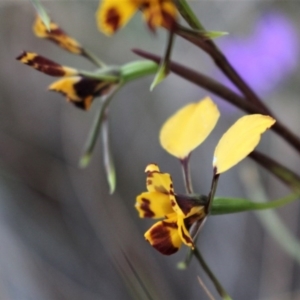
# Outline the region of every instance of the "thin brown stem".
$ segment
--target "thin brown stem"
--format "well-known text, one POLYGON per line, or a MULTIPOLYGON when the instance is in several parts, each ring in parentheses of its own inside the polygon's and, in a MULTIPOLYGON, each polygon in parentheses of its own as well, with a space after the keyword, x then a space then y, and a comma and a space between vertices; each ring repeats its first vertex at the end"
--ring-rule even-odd
POLYGON ((183 177, 185 185, 186 192, 189 194, 193 194, 193 189, 191 176, 190 169, 189 161, 190 155, 189 156, 185 158, 180 160, 181 165, 182 167, 183 177))
MULTIPOLYGON (((261 108, 248 101, 243 97, 234 92, 230 89, 217 81, 203 74, 190 69, 177 63, 170 61, 170 71, 201 87, 206 89, 219 96, 228 102, 245 111, 252 114, 254 113, 265 114, 266 112, 261 108)), ((269 115, 276 119, 276 123, 270 128, 279 135, 288 143, 292 146, 300 153, 300 139, 280 122, 272 113, 269 115)), ((133 52, 143 57, 159 63, 162 58, 158 56, 139 49, 134 49, 133 52)))

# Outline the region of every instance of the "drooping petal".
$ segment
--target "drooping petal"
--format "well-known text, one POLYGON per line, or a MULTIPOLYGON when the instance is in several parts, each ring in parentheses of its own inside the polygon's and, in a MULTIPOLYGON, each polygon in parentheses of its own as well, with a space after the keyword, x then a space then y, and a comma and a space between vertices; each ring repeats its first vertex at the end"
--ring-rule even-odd
POLYGON ((49 86, 49 90, 52 90, 60 93, 66 96, 67 100, 71 102, 78 107, 86 110, 89 109, 95 96, 99 96, 104 95, 108 93, 112 85, 109 83, 93 79, 85 78, 78 76, 63 78, 55 82, 49 86))
POLYGON ((82 47, 76 40, 65 33, 56 23, 52 22, 50 24, 50 31, 48 31, 45 25, 42 20, 38 16, 33 26, 33 30, 36 36, 48 39, 54 42, 67 51, 76 54, 82 54, 84 51, 82 47))
POLYGON ((96 13, 96 18, 99 30, 103 32, 108 35, 114 34, 117 30, 125 25, 133 15, 139 7, 141 1, 135 0, 103 0, 100 4, 96 13))
POLYGON ((145 2, 141 5, 141 9, 143 13, 143 17, 147 23, 149 28, 153 31, 158 27, 163 26, 169 29, 173 28, 176 21, 177 15, 177 11, 176 7, 172 1, 173 0, 167 0, 163 1, 157 0, 153 0, 151 1, 142 1, 145 2))
POLYGON ((192 238, 189 233, 189 231, 187 227, 186 228, 185 220, 182 216, 178 216, 177 222, 178 228, 178 233, 183 243, 192 248, 193 250, 195 246, 192 238))
POLYGON ((142 218, 162 218, 169 214, 173 213, 174 212, 172 208, 170 199, 169 195, 163 193, 157 192, 145 192, 137 196, 135 206, 139 213, 139 217, 142 218))
POLYGON ((271 127, 276 121, 272 117, 258 114, 253 114, 242 117, 227 130, 220 140, 214 152, 213 166, 217 175, 226 171, 235 165, 253 151, 259 142, 261 137, 261 134, 271 127))
POLYGON ((145 172, 147 173, 146 183, 147 189, 150 192, 158 192, 166 194, 174 194, 173 186, 172 181, 170 174, 166 173, 161 173, 159 170, 158 166, 154 164, 149 164, 146 168, 145 172))
POLYGON ((216 125, 218 119, 220 114, 217 107, 209 97, 207 97, 197 103, 191 103, 185 106, 178 111, 165 122, 160 132, 160 142, 163 148, 172 155, 180 159, 186 158, 190 153, 192 151, 204 141, 216 125))
POLYGON ((23 63, 30 66, 39 71, 51 76, 60 77, 69 76, 73 76, 78 74, 78 71, 76 69, 64 66, 57 63, 44 57, 32 52, 28 52, 24 51, 22 54, 17 57, 17 61, 18 60, 23 63))
MULTIPOLYGON (((201 214, 205 215, 204 209, 204 205, 205 199, 201 199, 203 200, 201 202, 200 199, 198 199, 184 195, 180 195, 176 194, 175 197, 175 204, 172 206, 174 211, 181 216, 185 218, 187 218, 193 215, 197 214, 197 215, 201 214)), ((207 198, 205 197, 203 196, 203 198, 207 198)))
POLYGON ((182 241, 179 235, 178 230, 177 220, 175 216, 175 218, 170 218, 163 221, 158 222, 151 227, 144 235, 146 239, 154 248, 160 252, 165 255, 170 255, 178 251, 178 250, 182 244, 182 241))

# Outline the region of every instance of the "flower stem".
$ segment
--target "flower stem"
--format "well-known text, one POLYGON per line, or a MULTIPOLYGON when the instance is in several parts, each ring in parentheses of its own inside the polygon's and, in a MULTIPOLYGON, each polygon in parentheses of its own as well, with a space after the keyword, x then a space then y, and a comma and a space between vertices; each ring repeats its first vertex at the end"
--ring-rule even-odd
POLYGON ((140 78, 140 77, 156 73, 159 67, 159 65, 158 64, 148 60, 148 61, 143 60, 141 61, 136 61, 129 63, 126 64, 121 67, 121 77, 124 82, 124 83, 140 78))
POLYGON ((197 29, 204 30, 204 28, 203 26, 188 4, 186 0, 176 0, 175 2, 178 9, 178 10, 183 17, 192 28, 197 29))
POLYGON ((232 300, 232 299, 215 276, 206 263, 199 250, 195 247, 195 248, 193 251, 194 254, 196 258, 208 276, 213 283, 220 296, 225 300, 232 300))
POLYGON ((189 162, 190 154, 189 156, 185 158, 180 160, 182 168, 184 181, 185 185, 186 192, 189 194, 193 194, 194 193, 193 191, 191 175, 189 162))
POLYGON ((89 164, 94 148, 96 144, 101 127, 102 124, 106 117, 107 108, 113 97, 119 90, 122 86, 121 82, 108 97, 103 102, 97 114, 95 119, 87 141, 86 144, 83 156, 81 158, 79 164, 79 166, 83 168, 87 166, 89 164))
POLYGON ((206 214, 209 214, 211 209, 214 197, 216 191, 219 178, 220 175, 218 174, 214 174, 212 181, 211 189, 210 192, 208 196, 208 202, 205 208, 206 210, 206 214))
MULTIPOLYGON (((226 101, 250 114, 259 113, 264 113, 251 103, 246 101, 243 97, 237 94, 225 86, 211 78, 207 76, 174 62, 170 62, 170 70, 174 73, 199 86, 208 90, 221 97, 226 101)), ((299 176, 287 168, 263 154, 256 151, 253 151, 249 156, 268 170, 286 184, 293 188, 299 186, 300 180, 299 176)), ((298 138, 292 133, 288 131, 278 124, 278 119, 275 124, 270 128, 275 132, 288 142, 288 143, 297 148, 298 138)), ((160 57, 151 53, 138 49, 134 49, 133 52, 141 56, 159 63, 160 57)))
POLYGON ((101 68, 106 66, 106 64, 100 60, 97 56, 90 51, 86 49, 83 49, 82 56, 86 58, 95 65, 101 68))

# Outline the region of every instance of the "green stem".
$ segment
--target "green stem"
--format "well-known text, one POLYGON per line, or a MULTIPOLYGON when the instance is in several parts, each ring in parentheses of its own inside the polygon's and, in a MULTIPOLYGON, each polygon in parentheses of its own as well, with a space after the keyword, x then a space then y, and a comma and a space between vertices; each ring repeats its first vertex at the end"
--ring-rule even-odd
POLYGON ((80 167, 85 167, 89 164, 94 148, 96 144, 101 127, 102 123, 105 118, 106 109, 112 100, 114 95, 118 92, 123 85, 123 84, 120 83, 115 89, 102 104, 95 119, 86 144, 83 156, 81 158, 79 163, 80 167))
POLYGON ((264 210, 278 208, 286 205, 298 199, 299 199, 299 194, 292 194, 280 199, 269 202, 263 202, 259 203, 250 201, 246 199, 232 198, 215 198, 212 203, 211 214, 214 215, 226 214, 242 212, 257 210, 264 210))
POLYGON ((203 26, 186 1, 187 0, 176 0, 175 2, 179 12, 191 27, 195 29, 205 30, 203 26))
POLYGON ((210 269, 208 265, 206 263, 204 259, 201 254, 197 248, 196 247, 193 251, 194 254, 200 264, 206 273, 213 283, 220 296, 225 300, 232 300, 232 299, 228 294, 221 284, 210 269))
POLYGON ((81 55, 88 59, 89 60, 95 65, 99 67, 99 68, 106 67, 106 64, 102 61, 94 54, 88 50, 87 49, 83 49, 83 51, 81 55))
MULTIPOLYGON (((191 82, 203 88, 204 88, 221 97, 228 102, 250 114, 259 113, 263 113, 259 108, 255 107, 252 103, 248 102, 242 97, 213 79, 207 76, 174 62, 170 62, 170 70, 174 73, 191 82)), ((272 173, 282 181, 290 186, 294 189, 298 189, 300 185, 300 180, 299 176, 287 168, 263 154, 256 151, 253 151, 249 156, 272 173)), ((284 130, 282 126, 278 126, 278 120, 271 129, 292 145, 297 145, 297 139, 289 132, 284 130)), ((160 57, 139 49, 134 49, 133 52, 141 56, 159 63, 160 57)))
POLYGON ((101 71, 97 72, 91 72, 83 70, 79 70, 78 74, 88 78, 99 80, 102 80, 107 82, 116 83, 120 81, 120 77, 117 73, 118 70, 116 69, 109 68, 105 69, 101 69, 101 71), (116 73, 116 75, 111 75, 114 73, 116 73))
POLYGON ((140 61, 136 61, 123 65, 120 70, 121 72, 121 77, 124 83, 137 79, 141 77, 153 74, 155 74, 160 66, 156 63, 148 60, 147 61, 143 60, 140 61))

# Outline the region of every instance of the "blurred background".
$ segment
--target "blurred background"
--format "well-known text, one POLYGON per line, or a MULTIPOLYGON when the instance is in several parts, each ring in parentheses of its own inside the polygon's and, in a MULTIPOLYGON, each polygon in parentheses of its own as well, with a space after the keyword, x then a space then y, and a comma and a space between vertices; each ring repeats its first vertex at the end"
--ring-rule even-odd
MULTIPOLYGON (((10 300, 179 299, 209 299, 198 282, 198 275, 218 300, 213 286, 194 259, 186 271, 176 269, 176 264, 185 257, 186 247, 173 256, 165 257, 150 247, 143 237, 144 232, 154 223, 150 220, 139 219, 134 207, 135 197, 145 190, 145 165, 155 161, 163 172, 171 173, 177 193, 185 193, 179 163, 161 148, 158 141, 158 133, 163 121, 183 105, 209 95, 217 102, 222 114, 219 122, 212 134, 193 154, 191 159, 194 189, 199 193, 208 194, 212 175, 211 161, 214 148, 221 135, 242 113, 206 91, 172 74, 150 94, 149 87, 154 77, 150 76, 127 85, 117 94, 110 108, 110 134, 117 175, 117 191, 109 196, 102 160, 102 145, 99 139, 91 164, 85 169, 77 168, 98 104, 97 100, 87 113, 66 102, 61 95, 45 91, 54 79, 19 63, 15 58, 24 50, 33 51, 62 64, 91 71, 94 67, 86 60, 63 51, 50 42, 36 38, 31 31, 35 13, 30 1, 0 0, 0 211, 0 300, 10 300)), ((215 41, 236 68, 282 121, 295 133, 300 133, 300 67, 299 63, 300 35, 300 1, 196 1, 190 3, 207 30, 226 31, 230 34, 215 41)), ((249 213, 210 217, 200 234, 198 245, 207 262, 233 299, 254 300, 300 300, 300 260, 290 256, 265 228, 266 213, 249 213)), ((159 30, 155 36, 148 31, 138 13, 127 26, 110 39, 97 30, 94 16, 98 5, 97 1, 65 1, 53 0, 42 2, 52 18, 68 33, 108 64, 123 64, 139 58, 131 52, 131 48, 141 48, 160 55, 163 51, 166 36, 164 30, 159 30)), ((247 159, 221 177, 217 192, 217 196, 247 197, 257 201, 273 200, 284 196, 290 192, 281 182, 260 168, 251 159, 247 159), (255 198, 258 191, 261 198, 255 198)), ((230 85, 216 68, 207 55, 178 37, 172 59, 230 85)), ((260 151, 267 153, 299 174, 300 166, 299 155, 272 132, 267 132, 259 146, 260 151)), ((275 211, 279 218, 297 239, 300 233, 299 202, 275 211)))

